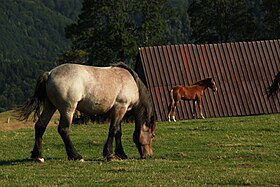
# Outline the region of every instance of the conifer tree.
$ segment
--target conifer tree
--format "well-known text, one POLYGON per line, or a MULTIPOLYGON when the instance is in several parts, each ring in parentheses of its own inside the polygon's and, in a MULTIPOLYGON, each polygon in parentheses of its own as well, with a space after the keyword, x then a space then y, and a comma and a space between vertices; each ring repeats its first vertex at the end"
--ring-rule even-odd
POLYGON ((247 5, 246 1, 224 0, 197 0, 192 3, 188 11, 190 15, 191 19, 192 35, 194 42, 199 43, 225 42, 239 40, 248 40, 253 39, 254 35, 252 34, 255 29, 255 23, 254 18, 247 5))
POLYGON ((262 3, 261 7, 264 13, 263 24, 264 22, 265 28, 265 33, 267 33, 267 38, 273 39, 278 38, 280 37, 280 3, 279 1, 263 0, 262 3))
POLYGON ((154 0, 150 1, 146 0, 138 1, 140 0, 102 0, 85 0, 83 4, 82 12, 77 23, 71 25, 66 28, 67 37, 70 38, 73 44, 71 50, 65 52, 62 58, 65 61, 71 61, 90 64, 99 65, 106 65, 120 61, 124 61, 130 64, 136 58, 138 47, 143 46, 159 44, 164 30, 164 23, 161 12, 163 6, 166 0, 154 0))

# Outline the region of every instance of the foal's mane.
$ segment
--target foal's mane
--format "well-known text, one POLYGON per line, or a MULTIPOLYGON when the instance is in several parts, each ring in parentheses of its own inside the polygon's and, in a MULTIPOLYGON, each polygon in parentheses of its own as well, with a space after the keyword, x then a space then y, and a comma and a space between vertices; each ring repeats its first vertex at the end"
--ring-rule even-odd
POLYGON ((150 120, 153 114, 151 103, 151 99, 147 88, 143 82, 141 80, 136 72, 123 63, 116 63, 118 64, 113 64, 112 67, 119 67, 125 69, 130 72, 130 73, 133 77, 138 87, 139 93, 139 101, 137 105, 132 109, 133 114, 134 112, 135 120, 141 124, 146 120, 150 120))
POLYGON ((208 78, 201 80, 194 83, 193 85, 197 85, 202 86, 206 84, 209 84, 211 82, 212 78, 208 78))

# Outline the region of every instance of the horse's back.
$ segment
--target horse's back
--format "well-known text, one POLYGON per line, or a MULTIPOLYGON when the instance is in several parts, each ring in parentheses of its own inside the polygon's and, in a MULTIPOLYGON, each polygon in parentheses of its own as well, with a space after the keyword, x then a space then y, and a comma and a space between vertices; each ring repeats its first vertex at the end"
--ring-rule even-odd
POLYGON ((115 105, 119 103, 128 108, 138 100, 138 88, 133 77, 128 71, 123 68, 115 67, 99 67, 71 64, 65 64, 60 66, 59 66, 50 71, 46 87, 48 96, 51 101, 57 108, 62 107, 75 108, 86 113, 94 114, 105 113, 115 105))
POLYGON ((196 85, 192 85, 188 86, 177 86, 173 87, 173 92, 174 96, 173 96, 175 100, 181 100, 179 99, 188 100, 193 100, 195 99, 197 95, 201 95, 203 93, 203 89, 200 86, 196 85))

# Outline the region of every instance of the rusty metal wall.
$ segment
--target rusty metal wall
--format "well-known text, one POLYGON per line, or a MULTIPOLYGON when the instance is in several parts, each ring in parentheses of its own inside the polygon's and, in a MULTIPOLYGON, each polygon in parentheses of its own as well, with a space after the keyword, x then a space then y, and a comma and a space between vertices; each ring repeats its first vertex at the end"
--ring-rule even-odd
MULTIPOLYGON (((267 41, 241 42, 197 45, 192 44, 146 47, 139 48, 139 57, 135 69, 136 71, 149 88, 152 98, 157 120, 162 121, 167 119, 169 101, 169 90, 176 85, 189 85, 197 81, 211 76, 215 81, 218 88, 218 92, 214 93, 209 89, 206 90, 203 98, 203 112, 206 117, 240 116, 261 114, 280 113, 280 98, 279 94, 269 99, 266 94, 266 90, 273 80, 275 76, 280 70, 280 40, 269 40, 267 41)), ((192 119, 191 111, 193 104, 187 101, 181 101, 177 109, 176 119, 192 119)))

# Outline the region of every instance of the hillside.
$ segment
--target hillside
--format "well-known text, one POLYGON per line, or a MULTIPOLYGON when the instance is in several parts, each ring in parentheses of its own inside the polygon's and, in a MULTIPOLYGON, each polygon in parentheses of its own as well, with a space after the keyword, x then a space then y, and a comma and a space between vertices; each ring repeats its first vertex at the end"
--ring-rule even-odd
POLYGON ((0 112, 11 108, 23 102, 32 95, 37 76, 42 72, 52 68, 55 64, 54 61, 58 54, 59 54, 71 45, 70 41, 65 38, 64 28, 72 22, 77 20, 81 7, 82 0, 10 0, 8 1, 2 1, 0 5, 0 34, 0 112))
POLYGON ((66 40, 64 33, 65 26, 76 20, 81 8, 81 0, 59 0, 61 1, 53 0, 12 0, 10 1, 2 1, 0 5, 0 21, 1 25, 0 30, 0 59, 21 60, 21 59, 42 60, 52 60, 64 49, 70 45, 70 41, 66 40))

